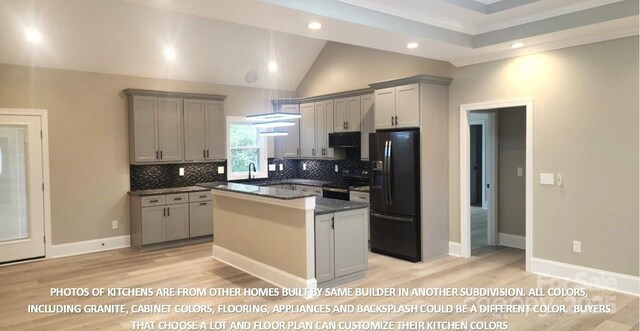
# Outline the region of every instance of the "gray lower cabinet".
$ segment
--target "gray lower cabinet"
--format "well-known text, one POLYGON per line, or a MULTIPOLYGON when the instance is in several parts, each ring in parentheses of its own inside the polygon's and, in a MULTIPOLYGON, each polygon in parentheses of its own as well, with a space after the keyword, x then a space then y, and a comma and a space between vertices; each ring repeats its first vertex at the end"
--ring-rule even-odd
POLYGON ((368 256, 366 234, 366 225, 368 221, 368 214, 367 209, 354 210, 316 216, 315 222, 316 278, 319 286, 339 286, 360 279, 364 278, 364 272, 367 268, 368 256))
POLYGON ((131 204, 131 245, 135 247, 189 238, 209 235, 213 234, 212 192, 203 191, 197 192, 168 194, 148 196, 142 196, 132 195, 130 200, 131 204))
POLYGON ((322 197, 323 195, 322 187, 311 186, 301 185, 296 185, 295 190, 302 193, 312 193, 318 196, 322 197))

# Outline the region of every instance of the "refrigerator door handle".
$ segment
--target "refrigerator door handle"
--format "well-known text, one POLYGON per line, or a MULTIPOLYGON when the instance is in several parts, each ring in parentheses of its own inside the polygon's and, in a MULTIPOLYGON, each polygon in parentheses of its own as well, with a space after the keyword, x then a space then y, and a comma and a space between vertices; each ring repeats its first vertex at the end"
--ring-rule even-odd
POLYGON ((393 183, 392 168, 392 141, 388 141, 388 160, 387 171, 388 177, 387 181, 388 185, 387 192, 388 190, 388 197, 389 205, 393 205, 392 188, 393 183))
POLYGON ((382 214, 372 211, 370 211, 370 216, 377 217, 377 218, 389 220, 394 221, 412 223, 414 218, 410 217, 402 217, 384 214, 382 214))

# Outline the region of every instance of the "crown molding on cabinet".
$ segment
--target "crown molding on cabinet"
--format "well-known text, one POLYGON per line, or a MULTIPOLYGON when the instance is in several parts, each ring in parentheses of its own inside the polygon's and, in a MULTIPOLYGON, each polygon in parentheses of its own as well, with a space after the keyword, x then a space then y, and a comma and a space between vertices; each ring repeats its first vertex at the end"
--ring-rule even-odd
POLYGON ((394 79, 383 81, 371 83, 368 85, 373 89, 379 89, 391 87, 411 84, 418 83, 424 83, 448 86, 451 82, 452 78, 436 76, 426 75, 416 75, 416 76, 394 79))
POLYGON ((148 90, 140 89, 126 89, 122 91, 127 95, 130 96, 134 95, 141 96, 169 97, 189 99, 200 99, 215 100, 222 101, 226 99, 226 95, 196 93, 174 92, 164 91, 148 90))
POLYGON ((363 88, 365 89, 360 89, 334 93, 330 94, 300 98, 298 100, 299 103, 304 103, 320 101, 334 99, 346 98, 351 97, 369 94, 373 93, 373 89, 369 88, 363 88))

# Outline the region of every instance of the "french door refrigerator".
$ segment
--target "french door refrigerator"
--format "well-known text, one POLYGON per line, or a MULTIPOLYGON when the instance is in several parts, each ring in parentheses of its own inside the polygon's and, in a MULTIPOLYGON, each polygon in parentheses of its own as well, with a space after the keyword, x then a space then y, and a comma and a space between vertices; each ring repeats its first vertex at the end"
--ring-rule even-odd
POLYGON ((420 160, 419 131, 394 131, 370 133, 369 138, 371 170, 370 175, 370 241, 371 251, 415 262, 421 260, 420 221, 420 160))

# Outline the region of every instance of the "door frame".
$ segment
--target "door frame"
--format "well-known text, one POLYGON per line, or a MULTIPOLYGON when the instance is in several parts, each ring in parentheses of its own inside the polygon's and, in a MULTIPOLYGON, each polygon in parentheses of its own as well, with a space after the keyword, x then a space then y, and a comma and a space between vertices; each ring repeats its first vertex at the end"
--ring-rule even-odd
POLYGON ((40 117, 41 123, 42 139, 43 185, 44 183, 43 196, 44 230, 45 238, 45 258, 48 258, 51 251, 52 242, 51 237, 51 206, 50 183, 49 160, 49 145, 48 122, 48 111, 45 109, 29 109, 7 108, 0 108, 0 115, 23 116, 35 116, 40 117))
POLYGON ((533 214, 533 98, 521 98, 516 99, 492 101, 476 103, 464 104, 460 105, 459 133, 460 139, 460 152, 459 156, 460 162, 460 214, 461 256, 466 258, 471 256, 470 224, 470 211, 469 207, 470 197, 470 174, 469 155, 470 151, 469 118, 469 112, 479 110, 487 110, 503 108, 520 107, 524 106, 526 113, 526 189, 525 198, 526 204, 525 216, 526 220, 525 251, 526 271, 531 271, 532 243, 534 234, 532 230, 533 214))

